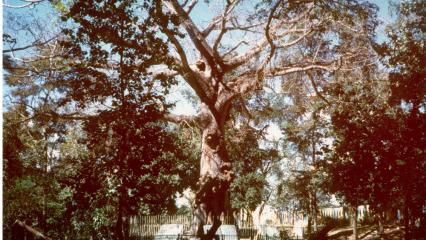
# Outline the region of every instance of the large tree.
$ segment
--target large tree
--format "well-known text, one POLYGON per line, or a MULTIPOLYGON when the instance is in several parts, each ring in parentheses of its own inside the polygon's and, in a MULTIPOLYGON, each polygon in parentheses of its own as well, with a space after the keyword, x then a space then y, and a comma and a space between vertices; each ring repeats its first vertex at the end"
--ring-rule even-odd
MULTIPOLYGON (((221 3, 222 10, 205 25, 196 23, 203 21, 195 18, 190 14, 207 5, 198 4, 198 1, 185 1, 181 3, 176 0, 168 1, 143 1, 141 12, 138 3, 133 2, 134 11, 116 14, 118 23, 124 18, 130 18, 125 27, 137 29, 146 27, 159 30, 158 36, 168 41, 173 50, 163 54, 163 58, 152 59, 151 63, 160 65, 151 69, 153 78, 180 76, 194 91, 201 101, 201 105, 197 115, 191 116, 165 114, 163 118, 175 122, 184 122, 198 126, 202 131, 199 186, 196 196, 193 231, 200 237, 210 239, 220 225, 219 216, 226 211, 227 192, 233 177, 232 168, 225 141, 225 125, 228 120, 232 103, 236 100, 243 102, 250 100, 253 93, 260 91, 270 82, 289 81, 294 73, 311 72, 315 75, 320 73, 338 71, 340 66, 353 61, 367 61, 370 54, 368 46, 374 27, 373 17, 376 9, 368 4, 361 4, 356 1, 263 1, 257 4, 250 2, 234 0, 221 3), (155 21, 156 27, 143 24, 137 20, 135 16, 147 16, 155 21), (209 220, 213 225, 206 236, 202 233, 202 226, 209 220)), ((115 1, 104 1, 89 3, 85 1, 76 1, 71 8, 71 18, 80 23, 79 28, 87 31, 87 37, 80 40, 89 41, 93 38, 101 38, 109 34, 107 28, 92 29, 87 23, 93 20, 101 23, 115 1), (94 7, 102 11, 84 11, 94 7)), ((143 54, 140 49, 151 50, 155 47, 148 45, 130 31, 127 35, 117 35, 117 42, 127 51, 131 51, 135 55, 143 54)), ((94 67, 103 68, 117 68, 121 64, 109 64, 109 62, 100 62, 94 67)), ((318 92, 320 84, 313 82, 314 87, 318 92)), ((96 52, 103 52, 103 48, 97 48, 96 52)))
POLYGON ((417 0, 409 2, 402 2, 394 7, 398 16, 393 24, 388 26, 387 31, 388 41, 382 44, 379 51, 383 57, 383 61, 390 70, 389 77, 391 92, 389 103, 395 110, 396 116, 400 121, 397 138, 395 142, 395 155, 398 160, 397 166, 399 186, 404 207, 404 217, 406 233, 406 239, 411 238, 410 233, 414 219, 421 218, 424 226, 426 217, 420 206, 425 206, 426 202, 424 185, 426 181, 425 170, 426 116, 425 112, 426 100, 426 71, 423 67, 426 63, 426 2, 417 0))

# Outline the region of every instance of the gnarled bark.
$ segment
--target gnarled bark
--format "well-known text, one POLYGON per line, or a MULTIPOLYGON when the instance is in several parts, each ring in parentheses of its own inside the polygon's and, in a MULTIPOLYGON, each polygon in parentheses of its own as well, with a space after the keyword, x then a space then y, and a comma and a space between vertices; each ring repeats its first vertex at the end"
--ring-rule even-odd
POLYGON ((196 193, 195 206, 192 232, 202 239, 211 239, 220 225, 220 216, 227 211, 228 197, 228 189, 233 177, 231 166, 225 144, 225 123, 229 113, 228 104, 217 104, 218 109, 211 110, 206 104, 202 104, 199 123, 202 130, 202 153, 200 161, 200 179, 198 183, 198 189, 196 193), (213 224, 208 233, 204 236, 203 229, 204 224, 213 224))

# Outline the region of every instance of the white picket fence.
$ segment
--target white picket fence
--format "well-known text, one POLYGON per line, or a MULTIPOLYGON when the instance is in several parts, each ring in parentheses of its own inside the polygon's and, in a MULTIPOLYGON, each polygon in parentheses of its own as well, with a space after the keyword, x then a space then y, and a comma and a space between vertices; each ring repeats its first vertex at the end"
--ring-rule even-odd
MULTIPOLYGON (((149 216, 134 216, 130 217, 130 236, 147 237, 154 236, 159 230, 161 225, 166 224, 182 224, 184 227, 184 232, 189 232, 192 220, 192 215, 151 215, 149 216)), ((276 214, 267 224, 289 232, 294 231, 294 227, 297 222, 303 221, 305 215, 301 212, 282 212, 276 214)), ((330 208, 323 208, 319 210, 320 216, 318 217, 328 217, 336 219, 349 218, 345 212, 343 207, 332 207, 330 208)), ((243 235, 252 235, 252 233, 256 228, 252 222, 246 220, 244 213, 240 213, 235 222, 241 231, 239 233, 243 235)), ((358 219, 361 220, 369 213, 369 206, 358 206, 358 219)), ((223 224, 235 224, 228 219, 222 219, 223 224)), ((306 231, 306 226, 299 226, 302 227, 302 232, 306 231)))
MULTIPOLYGON (((320 212, 321 216, 326 217, 330 217, 336 219, 349 218, 348 213, 344 211, 344 208, 342 207, 333 207, 331 208, 324 208, 320 209, 320 212)), ((362 205, 357 207, 358 216, 358 220, 364 219, 366 215, 368 215, 370 212, 369 206, 367 205, 362 205)))
POLYGON ((180 224, 184 225, 184 231, 188 231, 191 221, 191 215, 150 215, 148 216, 134 216, 130 217, 130 236, 138 236, 143 237, 148 236, 152 236, 159 231, 161 225, 166 224, 180 224))

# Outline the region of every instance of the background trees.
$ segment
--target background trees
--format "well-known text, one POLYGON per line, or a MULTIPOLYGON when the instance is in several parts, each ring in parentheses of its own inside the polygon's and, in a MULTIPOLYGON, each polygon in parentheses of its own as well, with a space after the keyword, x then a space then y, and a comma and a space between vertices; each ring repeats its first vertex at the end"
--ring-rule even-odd
POLYGON ((329 190, 339 196, 352 208, 352 212, 356 214, 356 206, 369 203, 371 208, 381 213, 385 209, 389 209, 395 188, 395 173, 392 164, 392 148, 389 143, 395 138, 394 131, 397 125, 394 118, 386 114, 386 88, 381 80, 372 75, 367 75, 370 79, 360 79, 356 81, 341 83, 337 82, 334 89, 336 95, 340 96, 333 107, 331 118, 334 140, 333 145, 329 152, 326 165, 327 171, 330 175, 329 182, 329 190))
MULTIPOLYGON (((58 30, 57 22, 53 21, 50 29, 44 29, 43 20, 38 18, 35 13, 30 13, 27 18, 16 19, 19 15, 6 15, 7 31, 3 36, 5 40, 4 59, 4 78, 8 91, 4 98, 5 108, 4 112, 3 139, 5 150, 3 154, 4 164, 4 218, 5 222, 3 229, 7 236, 11 237, 11 230, 16 220, 21 220, 40 229, 46 234, 54 237, 67 228, 59 223, 66 220, 65 214, 65 200, 68 196, 68 189, 61 189, 57 168, 59 161, 57 152, 68 128, 67 124, 52 114, 60 108, 57 101, 60 97, 61 86, 57 84, 63 65, 58 55, 63 53, 57 41, 54 37, 58 30), (20 38, 21 34, 33 43, 29 44, 20 38), (29 54, 23 54, 19 51, 27 51, 29 54)), ((14 239, 20 236, 12 236, 14 239)))
MULTIPOLYGON (((423 67, 425 60, 425 36, 426 28, 424 21, 426 15, 425 8, 426 4, 422 1, 413 1, 411 2, 405 2, 396 7, 398 17, 395 24, 389 27, 387 33, 390 40, 382 45, 379 51, 384 57, 384 61, 391 70, 389 76, 391 91, 389 102, 396 110, 396 117, 400 120, 399 125, 398 138, 396 140, 395 145, 398 167, 399 187, 401 191, 404 205, 405 221, 405 226, 408 230, 415 217, 421 217, 424 223, 425 213, 415 206, 425 206, 425 189, 421 187, 425 182, 425 128, 426 119, 424 110, 426 97, 425 77, 426 73, 423 67)), ((406 231, 406 237, 410 238, 409 231, 406 231)))
POLYGON ((279 155, 278 151, 263 143, 263 147, 259 141, 266 130, 257 130, 244 122, 238 129, 227 129, 231 133, 229 138, 228 149, 231 154, 231 159, 233 163, 233 170, 236 176, 230 187, 230 200, 231 208, 235 211, 243 209, 249 214, 255 210, 257 206, 266 203, 274 190, 269 187, 268 178, 279 160, 279 155))
POLYGON ((328 171, 331 175, 330 180, 332 187, 332 191, 344 196, 345 201, 357 206, 361 202, 369 205, 376 213, 380 227, 384 220, 383 211, 403 206, 406 231, 406 238, 409 239, 409 229, 413 227, 409 222, 413 223, 410 207, 410 201, 418 201, 415 207, 418 211, 415 218, 420 219, 424 218, 418 206, 424 206, 424 197, 418 197, 412 190, 424 195, 423 189, 418 188, 416 184, 424 184, 424 158, 423 154, 424 144, 424 111, 419 110, 419 106, 424 106, 425 94, 423 84, 425 78, 423 70, 418 68, 424 59, 424 27, 418 21, 424 17, 424 12, 419 8, 423 3, 415 1, 410 3, 402 3, 397 9, 397 17, 396 24, 388 28, 389 41, 383 44, 378 48, 378 52, 383 57, 382 61, 390 68, 389 81, 382 75, 377 75, 381 70, 371 69, 354 78, 359 80, 340 82, 330 91, 339 98, 338 105, 333 106, 332 121, 335 139, 328 171))
MULTIPOLYGON (((98 9, 93 5, 74 5, 67 14, 84 15, 89 11, 103 13, 105 18, 85 21, 74 23, 85 25, 77 32, 67 30, 53 41, 56 45, 31 46, 40 54, 30 60, 17 63, 10 61, 7 70, 7 82, 11 89, 5 130, 10 149, 5 154, 6 177, 10 191, 6 191, 7 231, 16 219, 25 219, 27 223, 42 230, 46 235, 61 238, 67 237, 80 238, 126 238, 128 231, 128 216, 133 214, 171 212, 175 211, 174 193, 196 184, 188 179, 198 168, 192 163, 186 142, 179 138, 172 128, 158 120, 171 105, 164 100, 169 87, 174 81, 170 78, 159 78, 152 82, 146 71, 155 60, 167 63, 167 47, 147 25, 136 29, 128 25, 134 18, 130 19, 131 1, 120 5, 108 4, 106 9, 98 9), (136 49, 129 49, 124 41, 131 41, 144 45, 136 49), (109 33, 102 36, 87 34, 91 31, 101 30, 109 33), (108 70, 104 64, 114 64, 114 68, 108 70), (34 196, 26 202, 24 196, 34 196), (24 205, 30 204, 31 210, 24 205)), ((143 24, 150 25, 150 20, 144 19, 143 24)), ((40 24, 40 31, 45 30, 40 24)))

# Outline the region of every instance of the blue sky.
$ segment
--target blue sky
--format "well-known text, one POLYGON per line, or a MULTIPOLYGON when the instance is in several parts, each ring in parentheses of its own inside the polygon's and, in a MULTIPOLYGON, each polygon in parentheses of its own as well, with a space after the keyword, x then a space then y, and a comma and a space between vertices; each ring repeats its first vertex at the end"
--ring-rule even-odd
MULTIPOLYGON (((5 7, 3 10, 4 30, 6 33, 11 26, 8 26, 6 21, 5 21, 7 17, 17 17, 21 18, 29 15, 30 11, 38 17, 47 21, 52 20, 51 11, 48 1, 44 1, 30 8, 29 7, 25 8, 17 9, 5 7)), ((378 15, 380 20, 385 24, 391 23, 392 19, 389 9, 389 4, 388 0, 372 0, 368 1, 371 2, 379 6, 379 11, 378 15)), ((193 9, 191 15, 195 20, 200 19, 204 19, 208 18, 213 17, 213 12, 206 8, 204 1, 200 1, 200 4, 193 9)), ((4 0, 5 3, 11 5, 18 6, 23 4, 23 2, 19 0, 4 0)), ((384 39, 383 32, 383 25, 378 30, 378 36, 380 40, 384 39)), ((25 40, 29 41, 24 35, 19 37, 21 44, 25 44, 25 40)), ((216 4, 214 0, 211 0, 212 4, 216 4)), ((203 22, 198 22, 198 23, 203 25, 203 22)), ((393 2, 399 2, 398 0, 393 2)))
MULTIPOLYGON (((390 8, 389 1, 387 0, 370 0, 369 2, 376 4, 379 8, 378 16, 380 21, 382 21, 382 23, 378 28, 376 32, 377 32, 377 39, 380 43, 386 39, 384 30, 385 26, 391 23, 395 19, 395 15, 393 14, 392 16, 392 12, 390 8)), ((394 0, 393 2, 398 3, 399 1, 394 0)))

